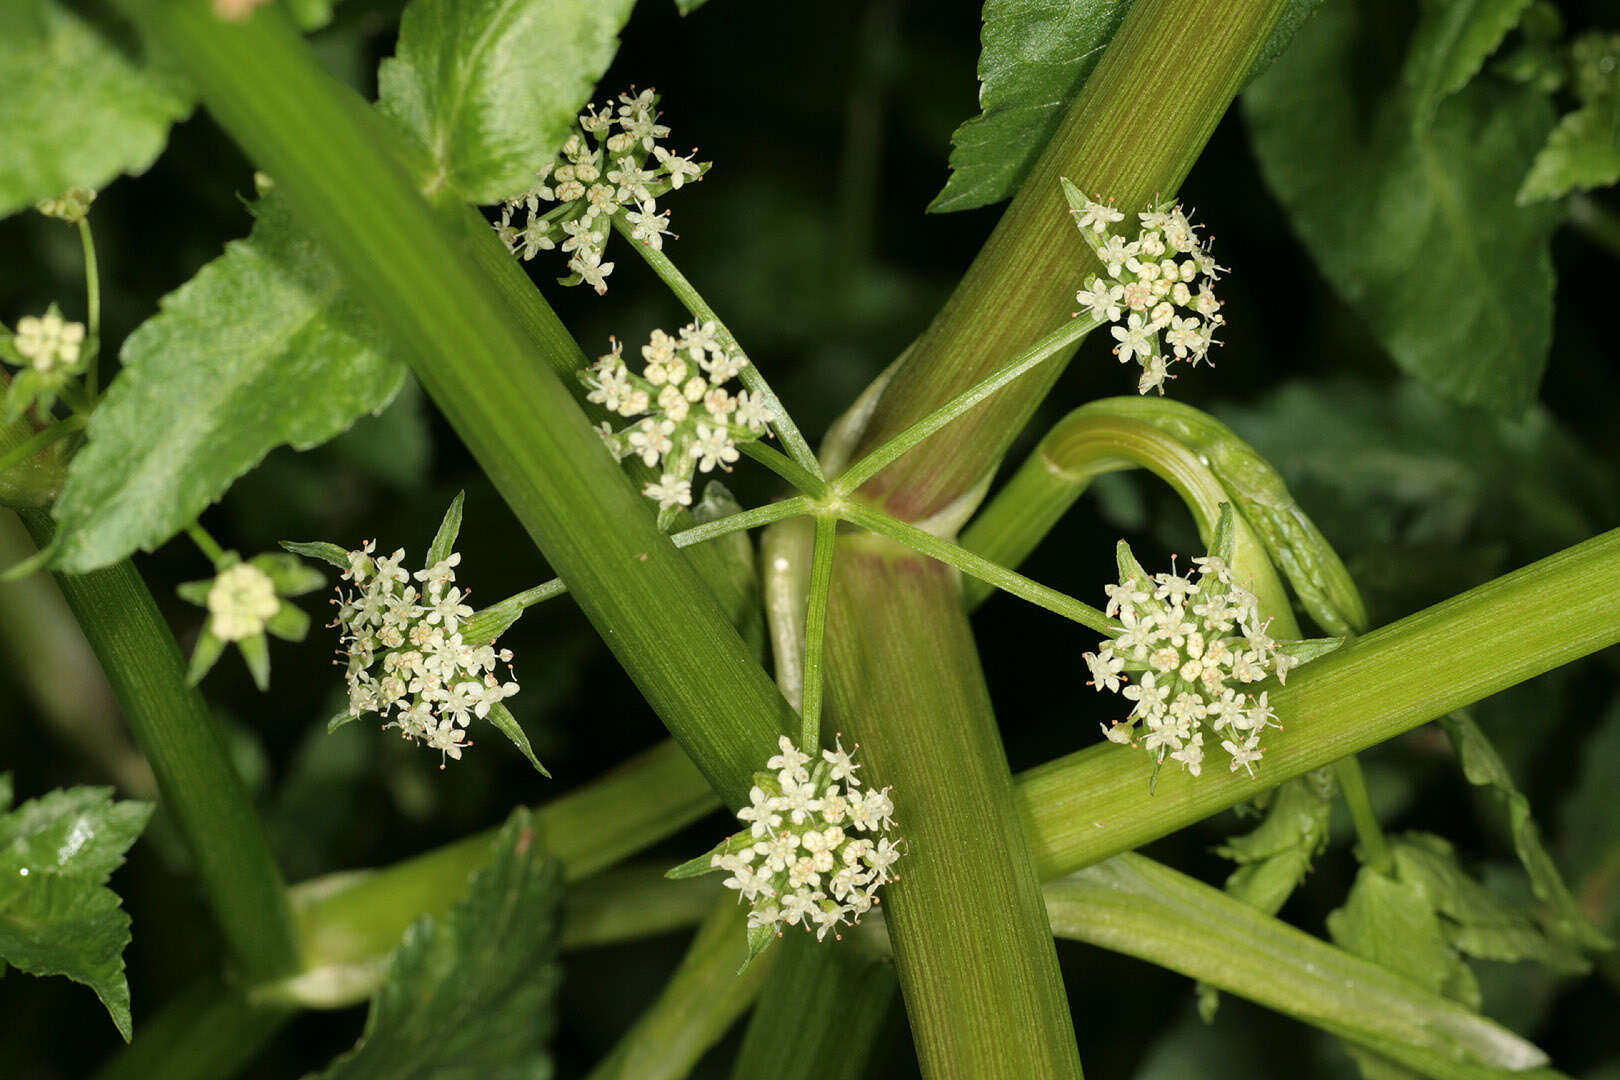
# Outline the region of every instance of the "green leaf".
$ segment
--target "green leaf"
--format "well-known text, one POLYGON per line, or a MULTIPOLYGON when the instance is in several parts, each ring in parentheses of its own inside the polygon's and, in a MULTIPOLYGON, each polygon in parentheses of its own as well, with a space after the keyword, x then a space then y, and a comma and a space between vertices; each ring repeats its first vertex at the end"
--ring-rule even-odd
POLYGON ((449 557, 452 553, 462 524, 465 496, 465 491, 460 491, 456 495, 442 520, 428 551, 424 565, 425 568, 430 568, 449 557))
POLYGON ((675 0, 676 8, 681 15, 689 15, 705 4, 708 0, 675 0))
POLYGON ((1620 774, 1620 695, 1615 696, 1595 722, 1591 734, 1582 742, 1582 761, 1579 777, 1560 809, 1562 849, 1577 881, 1587 884, 1581 891, 1595 917, 1604 927, 1620 928, 1620 890, 1612 886, 1620 877, 1620 806, 1613 797, 1613 778, 1620 774))
POLYGON ((519 749, 541 775, 549 779, 551 775, 540 762, 533 751, 528 738, 522 727, 504 704, 497 702, 491 706, 487 719, 519 749))
POLYGON ((1575 191, 1591 190, 1620 182, 1620 95, 1580 108, 1562 117, 1535 158, 1516 196, 1519 205, 1561 197, 1575 191))
POLYGON ((1563 972, 1584 973, 1589 966, 1578 953, 1550 939, 1536 924, 1498 899, 1461 870, 1450 844, 1437 836, 1413 833, 1391 846, 1397 877, 1420 888, 1442 920, 1442 928, 1454 948, 1468 956, 1499 961, 1533 960, 1563 972))
POLYGON ((1517 789, 1504 762, 1476 722, 1467 713, 1459 712, 1441 720, 1470 784, 1491 789, 1507 809, 1511 835, 1520 860, 1529 877, 1534 894, 1547 908, 1546 920, 1551 930, 1572 947, 1601 950, 1614 947, 1606 935, 1593 923, 1572 894, 1543 842, 1527 798, 1517 789))
POLYGON ((0 961, 35 975, 60 974, 91 988, 100 998, 126 1042, 131 1036, 129 993, 124 974, 123 951, 130 939, 130 919, 121 908, 118 896, 103 886, 151 817, 152 805, 133 801, 113 802, 111 788, 80 788, 53 792, 6 813, 11 799, 10 777, 0 777, 0 961))
POLYGON ((1309 871, 1312 859, 1326 847, 1333 803, 1337 787, 1330 770, 1322 769, 1288 781, 1272 793, 1264 821, 1250 833, 1230 838, 1216 853, 1240 864, 1224 883, 1227 894, 1268 915, 1276 914, 1309 871))
POLYGON ((950 178, 928 208, 929 212, 947 212, 989 205, 1012 195, 1052 135, 1070 102, 1079 92, 1130 9, 1132 0, 1083 0, 1077 3, 1048 0, 986 0, 983 11, 982 49, 978 63, 981 114, 960 125, 951 138, 950 178))
POLYGON ((75 459, 54 513, 62 533, 56 566, 79 573, 110 564, 138 549, 152 550, 192 521, 234 481, 280 444, 306 450, 342 432, 360 416, 382 410, 403 385, 404 369, 366 307, 347 292, 330 262, 294 223, 282 201, 273 196, 258 203, 255 229, 163 302, 162 311, 134 331, 121 349, 124 368, 91 418, 88 446, 75 459))
MULTIPOLYGON (((1012 196, 1047 144, 1073 99, 1078 95, 1131 8, 1133 0, 986 0, 983 11, 982 49, 978 64, 981 114, 964 122, 953 132, 949 180, 928 207, 929 212, 953 212, 992 204, 1012 196)), ((1291 0, 1247 76, 1252 79, 1282 53, 1295 32, 1323 0, 1291 0)))
POLYGON ((562 878, 558 863, 546 856, 527 811, 514 812, 494 846, 490 862, 473 875, 468 892, 442 920, 426 917, 413 924, 391 959, 385 981, 373 999, 361 1040, 318 1075, 324 1080, 486 1080, 548 1077, 553 1073, 545 1047, 555 1026, 555 994, 562 978, 557 956, 562 878))
POLYGON ((1409 48, 1403 76, 1411 94, 1412 124, 1420 131, 1431 123, 1441 100, 1467 85, 1518 22, 1533 0, 1425 0, 1420 19, 1409 48))
POLYGON ((280 541, 280 546, 287 551, 299 556, 321 560, 346 572, 349 568, 347 553, 341 546, 326 542, 302 542, 280 541))
POLYGON ((0 217, 76 187, 101 188, 121 173, 142 173, 163 150, 170 126, 191 111, 191 94, 175 77, 142 66, 89 21, 57 0, 13 0, 0 8, 0 130, 6 133, 0 148, 0 217))
POLYGON ((1481 997, 1471 970, 1449 943, 1427 893, 1415 883, 1388 877, 1369 867, 1362 867, 1344 906, 1329 914, 1326 925, 1333 940, 1345 950, 1401 974, 1429 990, 1478 1009, 1481 997))
POLYGON ((379 108, 401 124, 428 158, 427 195, 447 187, 470 201, 486 204, 512 197, 532 185, 535 171, 550 160, 569 134, 576 117, 617 50, 617 35, 628 18, 634 0, 411 0, 402 19, 396 54, 379 69, 379 108))
POLYGON ((1429 129, 1417 136, 1394 78, 1394 59, 1381 54, 1370 25, 1358 22, 1359 4, 1330 0, 1268 74, 1250 89, 1243 100, 1262 174, 1327 279, 1369 325, 1400 367, 1455 400, 1513 414, 1534 400, 1550 347, 1553 277, 1548 242, 1558 217, 1554 207, 1516 208, 1513 199, 1520 177, 1551 124, 1546 97, 1527 87, 1478 80, 1442 103, 1429 129))

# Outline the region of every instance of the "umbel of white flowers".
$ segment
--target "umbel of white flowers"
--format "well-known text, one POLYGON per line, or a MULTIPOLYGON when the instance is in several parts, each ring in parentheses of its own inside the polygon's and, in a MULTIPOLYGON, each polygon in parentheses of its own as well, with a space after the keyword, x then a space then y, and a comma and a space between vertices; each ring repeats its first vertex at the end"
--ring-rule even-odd
POLYGON ((320 589, 325 583, 324 575, 290 555, 277 553, 260 554, 244 562, 237 552, 225 552, 217 559, 215 578, 183 583, 176 590, 183 599, 209 610, 208 619, 196 642, 187 676, 193 685, 213 667, 228 645, 234 644, 241 653, 260 691, 267 690, 271 673, 267 634, 289 641, 302 641, 307 633, 310 616, 284 599, 320 589))
POLYGON ((1254 594, 1237 582, 1230 566, 1232 543, 1231 509, 1225 506, 1210 555, 1192 560, 1196 569, 1185 576, 1174 572, 1147 575, 1123 540, 1118 545, 1119 584, 1106 586, 1108 616, 1119 619, 1120 631, 1084 657, 1095 689, 1114 692, 1135 703, 1129 716, 1102 728, 1108 740, 1143 747, 1154 761, 1154 777, 1168 758, 1195 777, 1202 773, 1206 740, 1219 745, 1229 758, 1229 770, 1246 769, 1251 776, 1264 751, 1261 742, 1265 729, 1278 726, 1264 691, 1254 696, 1243 688, 1275 675, 1281 683, 1292 668, 1337 646, 1337 639, 1279 642, 1269 636, 1254 594))
POLYGON ((823 750, 819 762, 800 750, 788 736, 780 736, 777 753, 766 761, 767 772, 755 773, 749 804, 736 814, 746 827, 708 853, 670 871, 668 877, 679 878, 720 870, 728 874, 723 883, 751 906, 748 918, 750 960, 780 935, 782 925, 799 925, 821 940, 844 923, 855 922, 879 903, 878 889, 895 878, 892 868, 902 855, 902 842, 893 837, 893 806, 887 789, 863 789, 855 774, 861 767, 836 739, 834 749, 823 750))
POLYGON ((1114 351, 1122 364, 1135 359, 1140 366, 1139 394, 1157 390, 1162 396, 1170 365, 1181 360, 1195 366, 1206 359, 1218 328, 1225 322, 1212 286, 1223 271, 1178 205, 1156 206, 1135 214, 1141 227, 1131 241, 1111 230, 1127 216, 1111 202, 1089 200, 1066 177, 1061 182, 1080 234, 1104 266, 1108 278, 1092 275, 1075 297, 1096 321, 1115 323, 1109 330, 1117 343, 1114 351))
POLYGON ((13 378, 4 400, 4 420, 13 421, 34 404, 41 419, 45 418, 67 384, 84 372, 89 358, 84 324, 64 319, 53 302, 42 316, 24 316, 18 320, 14 336, 0 328, 0 358, 21 369, 13 378))
POLYGON ((603 261, 613 216, 622 215, 634 238, 658 251, 669 232, 669 211, 657 209, 657 198, 703 176, 710 166, 675 154, 658 142, 669 134, 669 128, 658 123, 657 95, 650 89, 634 95, 627 93, 599 107, 589 107, 577 120, 579 130, 570 135, 556 160, 539 170, 534 187, 502 205, 497 232, 510 251, 527 262, 538 252, 558 248, 568 255, 569 276, 558 280, 564 285, 590 284, 600 296, 607 291, 606 279, 616 264, 603 261))
POLYGON ((349 552, 329 543, 283 543, 289 551, 322 559, 340 568, 345 585, 338 585, 334 626, 341 631, 339 655, 347 673, 348 709, 329 724, 330 729, 372 713, 405 738, 439 750, 442 758, 459 759, 468 742, 465 733, 473 718, 489 718, 533 760, 532 752, 502 702, 519 691, 518 683, 496 676, 498 665, 510 669, 511 651, 496 648, 493 638, 517 616, 478 627, 466 595, 455 582, 461 555, 452 551, 462 519, 462 496, 457 495, 435 537, 423 568, 413 573, 404 567, 405 549, 377 556, 373 540, 349 552))
POLYGON ((638 375, 624 361, 619 341, 611 340, 611 351, 579 374, 591 401, 632 422, 616 431, 606 420, 599 429, 614 458, 639 457, 646 466, 660 470, 660 480, 646 484, 644 494, 658 503, 665 514, 692 504, 691 480, 695 472, 727 468, 739 457, 737 443, 758 440, 776 417, 770 405, 745 390, 734 395, 723 386, 738 375, 750 361, 722 341, 715 323, 688 324, 673 337, 658 329, 641 349, 644 370, 638 375))

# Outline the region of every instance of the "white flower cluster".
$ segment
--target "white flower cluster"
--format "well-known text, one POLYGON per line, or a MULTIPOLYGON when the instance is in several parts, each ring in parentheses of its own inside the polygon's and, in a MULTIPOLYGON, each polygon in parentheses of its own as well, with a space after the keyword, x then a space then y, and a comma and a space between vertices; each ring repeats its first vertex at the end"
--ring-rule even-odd
POLYGON ((259 568, 247 563, 240 563, 221 572, 214 580, 207 594, 206 605, 210 613, 209 629, 220 639, 227 642, 238 641, 264 632, 270 619, 277 614, 281 604, 271 577, 259 568))
POLYGON ((24 316, 18 320, 14 343, 17 353, 37 372, 59 374, 65 377, 77 374, 81 367, 83 343, 85 339, 85 327, 81 323, 64 320, 53 304, 42 317, 24 316))
POLYGON ((620 213, 632 229, 632 237, 658 251, 669 232, 669 211, 658 211, 656 199, 694 179, 700 179, 710 166, 673 153, 657 142, 669 134, 668 127, 657 123, 656 94, 649 89, 636 95, 624 94, 598 108, 590 107, 578 118, 579 131, 570 135, 558 158, 540 169, 534 187, 502 205, 497 231, 511 252, 525 260, 556 247, 569 255, 567 285, 586 283, 603 295, 615 263, 603 261, 611 218, 620 213), (524 223, 516 223, 520 211, 527 213, 524 223))
POLYGON ((1105 614, 1120 619, 1122 632, 1083 657, 1092 675, 1089 685, 1121 694, 1136 704, 1128 717, 1102 729, 1110 741, 1144 746, 1158 767, 1169 757, 1195 776, 1201 773, 1206 728, 1230 757, 1230 769, 1246 768, 1250 774, 1263 752, 1259 742, 1266 727, 1276 725, 1264 691, 1256 698, 1240 688, 1275 674, 1281 681, 1297 661, 1268 636, 1254 595, 1237 583, 1225 560, 1214 555, 1193 560, 1197 568, 1192 574, 1161 573, 1148 577, 1122 540, 1119 546, 1120 584, 1105 586, 1109 599, 1105 614))
POLYGON ((810 771, 811 756, 804 753, 786 735, 779 738, 779 753, 766 762, 771 772, 756 773, 749 804, 736 814, 747 827, 710 855, 707 868, 728 872, 723 885, 736 891, 753 907, 747 919, 750 930, 799 924, 823 940, 830 929, 860 918, 879 902, 876 891, 895 877, 891 869, 902 855, 901 843, 888 835, 894 824, 888 789, 863 791, 855 774, 859 767, 838 741, 810 771))
POLYGON ((1215 332, 1225 321, 1211 286, 1223 271, 1178 205, 1137 213, 1140 229, 1130 242, 1110 228, 1127 216, 1112 204, 1085 198, 1065 179, 1064 184, 1079 231, 1105 267, 1107 278, 1092 275, 1075 297, 1095 320, 1115 323, 1110 332, 1118 344, 1113 350, 1123 364, 1135 359, 1142 369, 1138 393, 1163 392, 1170 364, 1183 360, 1196 366, 1216 343, 1215 332))
POLYGON ((487 718, 491 708, 519 691, 515 681, 501 682, 494 673, 498 663, 510 664, 512 653, 488 643, 474 646, 464 642, 460 629, 474 613, 454 579, 461 556, 456 553, 413 574, 402 567, 404 548, 387 557, 376 557, 372 541, 347 554, 348 566, 342 577, 353 585, 353 592, 339 587, 337 626, 342 630, 342 655, 346 656, 350 718, 373 712, 388 720, 383 729, 397 728, 405 739, 422 742, 452 758, 460 759, 471 717, 487 718))
POLYGON ((36 202, 35 209, 43 215, 72 224, 76 224, 84 219, 97 196, 95 189, 81 188, 72 188, 58 197, 36 202))
POLYGON ((604 420, 601 432, 614 457, 638 456, 646 466, 661 469, 660 480, 646 484, 644 494, 658 502, 661 512, 692 505, 691 479, 694 472, 728 468, 739 456, 736 444, 761 438, 775 417, 772 407, 746 390, 733 395, 722 385, 735 378, 750 361, 739 352, 732 352, 721 340, 715 323, 688 324, 674 337, 655 329, 648 344, 642 347, 643 373, 633 373, 623 359, 620 342, 613 340, 611 350, 579 375, 588 390, 587 399, 622 417, 636 421, 617 431, 604 420))

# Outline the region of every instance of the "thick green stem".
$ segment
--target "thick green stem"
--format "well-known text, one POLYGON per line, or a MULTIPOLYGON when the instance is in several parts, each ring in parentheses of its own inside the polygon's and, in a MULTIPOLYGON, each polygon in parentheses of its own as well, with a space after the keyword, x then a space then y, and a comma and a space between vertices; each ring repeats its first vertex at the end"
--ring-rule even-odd
POLYGON ((897 985, 891 965, 849 945, 829 947, 796 933, 773 948, 780 954, 752 1016, 732 1073, 733 1080, 863 1080, 874 1075, 869 1059, 896 994, 897 985))
POLYGON ((373 306, 407 354, 417 375, 659 715, 726 800, 743 802, 753 770, 771 751, 778 734, 796 731, 798 722, 691 565, 657 531, 645 500, 627 481, 553 369, 577 364, 577 346, 534 333, 466 247, 482 245, 492 260, 500 245, 491 231, 478 240, 464 221, 449 223, 418 194, 389 130, 355 95, 325 74, 284 16, 270 7, 239 23, 218 19, 204 0, 120 0, 139 25, 182 65, 216 119, 275 180, 300 218, 324 244, 358 294, 373 306))
MULTIPOLYGON (((137 742, 157 778, 163 806, 176 823, 194 859, 199 882, 242 977, 252 982, 282 976, 298 968, 299 958, 286 891, 262 824, 230 758, 222 736, 200 693, 186 683, 186 664, 148 589, 128 560, 85 575, 57 574, 57 581, 105 672, 137 742)), ((43 513, 29 511, 21 515, 35 543, 44 548, 54 533, 53 525, 43 513)))
MULTIPOLYGON (((1132 210, 1175 191, 1244 81, 1253 60, 1289 0, 1138 0, 991 236, 941 312, 900 362, 862 436, 862 449, 878 445, 1026 350, 1046 328, 1060 324, 1074 309, 1073 295, 1093 257, 1077 236, 1057 180, 1066 175, 1086 192, 1099 192, 1132 210)), ((897 516, 912 520, 928 518, 969 491, 999 459, 1062 370, 1060 360, 929 442, 933 452, 908 457, 876 476, 862 491, 897 516)))
POLYGON ((828 707, 844 734, 863 745, 867 778, 876 786, 893 785, 897 819, 909 852, 883 899, 912 1031, 925 1077, 1076 1077, 1081 1073, 1068 1006, 1025 836, 1015 814, 1011 778, 953 572, 871 533, 842 536, 829 625, 828 707))

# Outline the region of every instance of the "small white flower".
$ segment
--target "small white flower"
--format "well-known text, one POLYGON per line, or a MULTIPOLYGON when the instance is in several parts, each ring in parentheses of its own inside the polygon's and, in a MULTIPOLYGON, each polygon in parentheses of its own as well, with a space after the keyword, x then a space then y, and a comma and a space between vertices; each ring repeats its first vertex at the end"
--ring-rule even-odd
POLYGON ((19 319, 13 343, 17 351, 34 370, 43 373, 51 373, 59 370, 69 374, 76 373, 80 367, 82 343, 85 337, 85 327, 79 323, 64 320, 53 305, 43 316, 25 316, 19 319))
POLYGON ((261 570, 243 562, 219 574, 207 596, 207 605, 210 615, 209 629, 223 641, 238 641, 264 632, 268 620, 275 615, 281 604, 270 577, 261 570))
POLYGON ((1111 205, 1087 200, 1082 211, 1077 218, 1077 225, 1083 229, 1089 229, 1098 234, 1105 233, 1111 224, 1124 220, 1124 214, 1111 205))

